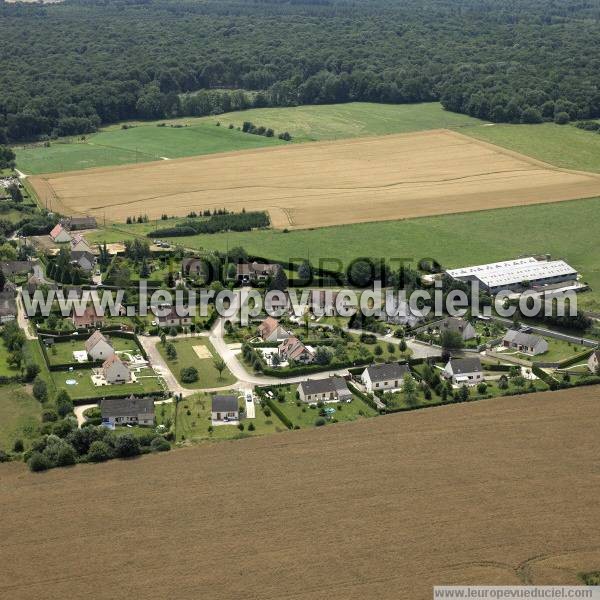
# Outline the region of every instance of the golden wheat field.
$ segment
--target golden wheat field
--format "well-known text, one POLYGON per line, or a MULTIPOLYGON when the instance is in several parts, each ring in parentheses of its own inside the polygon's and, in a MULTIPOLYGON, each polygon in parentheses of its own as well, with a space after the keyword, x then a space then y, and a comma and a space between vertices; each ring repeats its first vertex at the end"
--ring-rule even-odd
POLYGON ((460 404, 263 437, 210 444, 137 459, 30 474, 22 464, 0 464, 0 503, 2 514, 0 597, 13 599, 64 598, 232 599, 273 600, 429 600, 433 584, 578 583, 577 574, 600 569, 600 507, 598 496, 600 441, 600 394, 597 387, 460 404))
POLYGON ((219 208, 269 211, 273 226, 279 228, 303 228, 461 212, 589 197, 600 195, 600 175, 561 169, 446 129, 426 132, 296 145, 195 157, 34 177, 30 179, 43 203, 63 214, 87 214, 121 223, 128 216, 146 214, 153 220, 164 214, 182 216, 194 211, 219 208))

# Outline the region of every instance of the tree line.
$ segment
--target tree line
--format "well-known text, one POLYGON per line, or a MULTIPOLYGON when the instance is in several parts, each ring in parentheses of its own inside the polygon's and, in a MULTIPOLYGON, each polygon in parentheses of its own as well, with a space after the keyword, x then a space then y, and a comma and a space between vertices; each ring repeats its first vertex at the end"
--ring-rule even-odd
POLYGON ((253 107, 361 101, 403 103, 439 100, 449 109, 500 122, 537 122, 541 120, 590 119, 600 117, 600 6, 591 2, 531 0, 509 3, 481 0, 373 0, 365 4, 338 0, 241 3, 237 0, 185 0, 175 3, 165 0, 74 0, 56 5, 0 3, 0 65, 0 144, 62 135, 87 134, 102 124, 138 118, 153 119, 191 114, 200 115, 253 107))

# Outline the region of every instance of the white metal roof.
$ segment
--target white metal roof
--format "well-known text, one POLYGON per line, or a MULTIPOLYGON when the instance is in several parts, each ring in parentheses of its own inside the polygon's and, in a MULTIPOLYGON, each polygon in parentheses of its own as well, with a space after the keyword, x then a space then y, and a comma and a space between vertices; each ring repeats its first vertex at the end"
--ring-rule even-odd
POLYGON ((576 276, 577 272, 563 260, 549 261, 540 261, 532 257, 511 260, 448 270, 447 274, 454 278, 459 279, 475 277, 488 287, 492 288, 520 283, 524 281, 534 282, 543 279, 568 275, 576 276))

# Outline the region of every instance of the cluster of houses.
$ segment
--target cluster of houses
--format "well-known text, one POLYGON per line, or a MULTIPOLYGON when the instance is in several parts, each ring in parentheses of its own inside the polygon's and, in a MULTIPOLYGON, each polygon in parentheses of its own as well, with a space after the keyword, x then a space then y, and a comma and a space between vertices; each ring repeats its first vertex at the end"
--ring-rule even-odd
POLYGON ((280 363, 292 361, 304 364, 309 364, 313 362, 315 358, 315 352, 312 347, 307 346, 295 336, 281 325, 278 320, 273 317, 267 317, 258 328, 258 334, 263 342, 280 342, 277 348, 277 355, 280 363))
POLYGON ((109 340, 100 330, 96 330, 85 342, 85 350, 90 360, 95 361, 103 361, 98 373, 101 377, 103 381, 110 385, 127 383, 132 380, 132 374, 128 365, 118 356, 109 340))
POLYGON ((85 272, 91 272, 94 268, 96 264, 96 257, 91 247, 82 234, 78 233, 72 233, 63 223, 59 223, 51 230, 50 235, 51 240, 55 243, 60 244, 64 243, 69 244, 71 253, 71 263, 78 266, 85 272))
POLYGON ((0 324, 2 324, 15 320, 17 316, 17 306, 16 302, 17 286, 11 279, 20 276, 26 275, 32 271, 37 262, 33 260, 10 260, 0 262, 0 269, 5 277, 5 282, 3 287, 0 291, 0 324))

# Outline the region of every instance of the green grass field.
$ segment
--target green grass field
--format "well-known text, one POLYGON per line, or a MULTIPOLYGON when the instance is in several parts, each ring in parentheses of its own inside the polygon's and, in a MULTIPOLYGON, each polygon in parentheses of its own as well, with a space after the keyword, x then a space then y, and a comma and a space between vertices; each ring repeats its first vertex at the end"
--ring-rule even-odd
POLYGON ((406 220, 368 223, 289 232, 275 231, 261 231, 206 235, 176 238, 178 244, 199 250, 208 249, 224 250, 241 245, 251 254, 283 261, 309 256, 315 266, 322 259, 324 268, 338 269, 340 260, 345 269, 352 259, 362 256, 379 257, 387 259, 402 258, 415 263, 422 257, 432 257, 448 268, 509 259, 526 254, 549 253, 555 258, 563 258, 583 274, 583 279, 591 285, 592 291, 579 296, 580 306, 593 310, 600 310, 600 270, 597 235, 600 206, 600 198, 509 208, 406 220))
POLYGON ((0 449, 7 451, 12 449, 12 445, 16 438, 21 438, 24 442, 29 438, 34 437, 36 429, 39 424, 42 410, 42 405, 26 391, 22 385, 0 386, 0 449))
POLYGON ((169 340, 168 343, 173 343, 177 352, 177 357, 174 361, 167 358, 165 348, 160 342, 157 347, 173 373, 181 385, 189 389, 199 389, 223 387, 234 383, 235 379, 231 373, 227 368, 224 369, 221 376, 214 366, 212 358, 200 359, 193 348, 196 346, 203 346, 207 348, 213 357, 218 356, 206 338, 197 337, 187 339, 169 340), (199 376, 198 381, 191 383, 183 383, 180 379, 181 368, 194 366, 198 371, 199 376))
POLYGON ((340 105, 308 106, 285 108, 259 109, 223 114, 216 117, 184 118, 159 122, 182 125, 182 127, 157 127, 158 122, 140 122, 125 130, 119 125, 110 126, 98 133, 86 136, 85 142, 75 137, 52 142, 48 148, 41 145, 15 148, 18 168, 28 174, 37 174, 158 160, 162 157, 173 158, 262 147, 288 143, 275 138, 246 134, 237 130, 245 120, 275 129, 276 133, 290 131, 294 142, 301 142, 406 132, 447 127, 462 127, 482 124, 478 119, 445 111, 438 103, 406 105, 388 105, 369 103, 352 103, 340 105), (234 129, 228 129, 229 122, 234 125, 234 129))
POLYGON ((51 143, 50 147, 39 146, 16 149, 18 168, 28 174, 47 173, 160 160, 164 157, 171 159, 189 156, 256 148, 287 143, 275 138, 246 134, 234 129, 230 130, 225 127, 216 127, 214 123, 198 122, 192 126, 179 128, 165 127, 157 127, 155 123, 144 124, 128 129, 111 129, 87 136, 86 141, 72 140, 62 140, 51 143))
POLYGON ((587 171, 600 172, 600 135, 582 130, 570 125, 562 126, 551 123, 534 125, 520 125, 500 124, 466 129, 461 133, 519 152, 560 167, 587 171))

